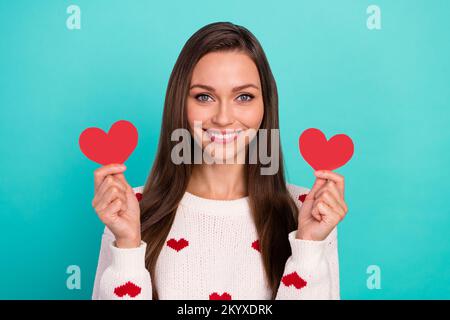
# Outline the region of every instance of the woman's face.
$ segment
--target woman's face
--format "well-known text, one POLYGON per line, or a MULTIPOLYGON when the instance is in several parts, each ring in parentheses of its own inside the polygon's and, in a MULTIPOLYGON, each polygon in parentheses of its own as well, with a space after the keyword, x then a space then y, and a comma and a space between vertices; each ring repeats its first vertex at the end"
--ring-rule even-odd
POLYGON ((187 115, 191 133, 207 155, 217 162, 226 160, 227 163, 236 158, 237 154, 241 154, 261 125, 264 109, 259 73, 255 64, 248 55, 239 51, 210 52, 202 57, 194 68, 187 100, 187 115))

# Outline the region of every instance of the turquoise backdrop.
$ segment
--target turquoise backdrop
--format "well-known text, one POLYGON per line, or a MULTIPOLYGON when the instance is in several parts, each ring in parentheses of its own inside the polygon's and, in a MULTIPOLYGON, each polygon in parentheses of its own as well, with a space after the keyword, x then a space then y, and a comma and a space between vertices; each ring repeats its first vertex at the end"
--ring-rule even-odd
POLYGON ((134 187, 144 184, 155 155, 166 86, 171 70, 182 47, 191 34, 206 24, 217 21, 228 21, 245 26, 255 34, 265 49, 279 88, 281 133, 288 178, 293 183, 311 188, 314 178, 312 170, 299 155, 298 138, 303 129, 318 127, 329 137, 339 133, 349 134, 355 144, 355 153, 349 164, 335 171, 346 177, 346 199, 349 211, 339 230, 342 299, 450 299, 450 201, 449 192, 450 170, 450 40, 450 2, 445 0, 424 1, 388 0, 290 1, 124 1, 112 0, 34 1, 0 1, 0 167, 1 260, 0 267, 0 299, 90 299, 103 226, 90 205, 93 195, 93 171, 99 166, 83 156, 78 145, 78 136, 87 127, 96 126, 106 130, 117 120, 124 119, 134 122, 140 133, 138 147, 127 162, 127 178, 134 187), (381 30, 369 30, 366 25, 368 6, 373 4, 381 8, 381 30), (69 30, 66 25, 68 6, 73 4, 81 8, 81 29, 69 30), (66 268, 75 264, 81 269, 81 289, 68 290, 66 268), (369 290, 367 268, 372 265, 380 266, 382 288, 369 290))

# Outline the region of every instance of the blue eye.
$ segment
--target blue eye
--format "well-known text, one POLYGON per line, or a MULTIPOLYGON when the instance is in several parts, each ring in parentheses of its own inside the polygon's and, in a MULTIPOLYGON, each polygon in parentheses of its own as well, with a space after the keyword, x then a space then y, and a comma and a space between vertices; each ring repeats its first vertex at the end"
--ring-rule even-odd
POLYGON ((199 94, 195 96, 196 99, 201 102, 207 102, 209 101, 208 98, 212 98, 208 95, 204 94, 199 94))
POLYGON ((240 99, 241 102, 247 102, 251 101, 254 97, 253 95, 247 94, 243 94, 239 96, 238 99, 239 101, 239 98, 244 97, 244 99, 240 99))

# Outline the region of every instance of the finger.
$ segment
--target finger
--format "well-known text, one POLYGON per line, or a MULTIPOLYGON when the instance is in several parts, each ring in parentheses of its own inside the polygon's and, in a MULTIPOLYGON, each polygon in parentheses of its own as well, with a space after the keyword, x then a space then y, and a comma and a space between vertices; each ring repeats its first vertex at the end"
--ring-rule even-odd
POLYGON ((321 220, 322 222, 322 216, 321 216, 319 211, 317 207, 317 203, 314 203, 313 208, 312 206, 311 214, 316 220, 320 222, 321 220))
POLYGON ((305 202, 308 200, 314 200, 315 195, 324 185, 327 181, 326 179, 316 178, 315 182, 313 186, 307 195, 304 202, 305 202))
POLYGON ((327 179, 331 180, 335 182, 340 193, 341 193, 342 197, 344 197, 344 184, 345 184, 344 180, 344 176, 341 175, 336 173, 329 170, 317 170, 313 173, 318 177, 319 177, 323 179, 327 179))
POLYGON ((109 225, 112 221, 115 216, 119 213, 121 209, 121 204, 122 206, 120 199, 116 199, 105 208, 102 210, 98 211, 98 215, 101 220, 105 225, 109 225))
POLYGON ((113 177, 115 176, 112 175, 108 175, 103 181, 95 194, 93 201, 93 206, 103 198, 106 191, 111 187, 116 187, 125 192, 126 190, 122 183, 121 183, 119 179, 113 177))
POLYGON ((110 165, 106 165, 99 168, 94 171, 94 190, 97 190, 107 175, 118 173, 120 173, 126 170, 126 166, 122 164, 108 164, 110 165))
POLYGON ((102 199, 104 197, 105 193, 108 189, 112 187, 116 187, 124 191, 125 193, 125 190, 121 183, 115 178, 111 175, 108 175, 102 183, 96 195, 98 199, 102 199))
POLYGON ((113 197, 111 201, 107 202, 108 201, 103 202, 103 201, 99 203, 98 207, 96 208, 96 212, 101 212, 103 211, 109 206, 113 203, 117 201, 120 203, 119 209, 121 209, 118 211, 124 211, 125 213, 128 208, 127 207, 126 201, 122 200, 124 199, 120 197, 113 197))
POLYGON ((323 192, 328 191, 332 193, 335 197, 336 199, 340 199, 341 197, 341 195, 334 181, 330 180, 328 180, 325 186, 321 189, 315 194, 315 199, 319 198, 323 192))
POLYGON ((337 199, 329 192, 325 192, 315 201, 319 202, 323 202, 331 208, 343 218, 345 215, 345 210, 341 205, 337 199))
POLYGON ((327 219, 331 219, 332 222, 338 222, 342 220, 342 217, 326 204, 324 202, 320 201, 317 205, 317 207, 320 213, 323 217, 327 217, 327 219))
POLYGON ((322 216, 321 216, 319 211, 317 207, 317 203, 316 201, 313 205, 311 212, 311 214, 316 220, 320 222, 321 220, 322 222, 322 216))
POLYGON ((299 213, 304 212, 312 215, 316 220, 321 221, 321 217, 316 210, 313 210, 314 200, 315 195, 326 182, 326 180, 324 179, 316 178, 314 184, 311 189, 308 193, 300 208, 299 213))
MULTIPOLYGON (((121 200, 125 206, 126 204, 126 197, 123 191, 119 190, 116 186, 111 186, 105 193, 103 197, 99 202, 98 206, 99 210, 103 210, 106 207, 117 198, 121 200)), ((125 210, 127 209, 124 206, 125 210)))
POLYGON ((121 183, 124 188, 125 191, 128 192, 132 192, 132 188, 127 181, 124 174, 122 173, 117 173, 119 174, 114 174, 114 177, 118 179, 121 183))
POLYGON ((113 201, 117 198, 119 198, 125 205, 126 203, 126 196, 124 192, 114 186, 113 186, 109 188, 105 193, 104 199, 109 203, 113 201))

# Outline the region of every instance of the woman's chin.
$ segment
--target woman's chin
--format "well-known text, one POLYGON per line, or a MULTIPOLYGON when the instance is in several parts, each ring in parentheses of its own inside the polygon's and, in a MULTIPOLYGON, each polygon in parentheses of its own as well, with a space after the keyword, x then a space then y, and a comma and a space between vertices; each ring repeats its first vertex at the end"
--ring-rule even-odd
POLYGON ((245 145, 236 145, 236 143, 223 143, 209 142, 203 141, 203 147, 202 151, 204 155, 204 159, 208 157, 209 161, 205 161, 208 163, 219 164, 226 164, 245 163, 245 145))
POLYGON ((212 160, 213 158, 213 164, 232 164, 236 162, 236 157, 234 152, 231 154, 212 154, 214 155, 208 154, 208 155, 212 160))

